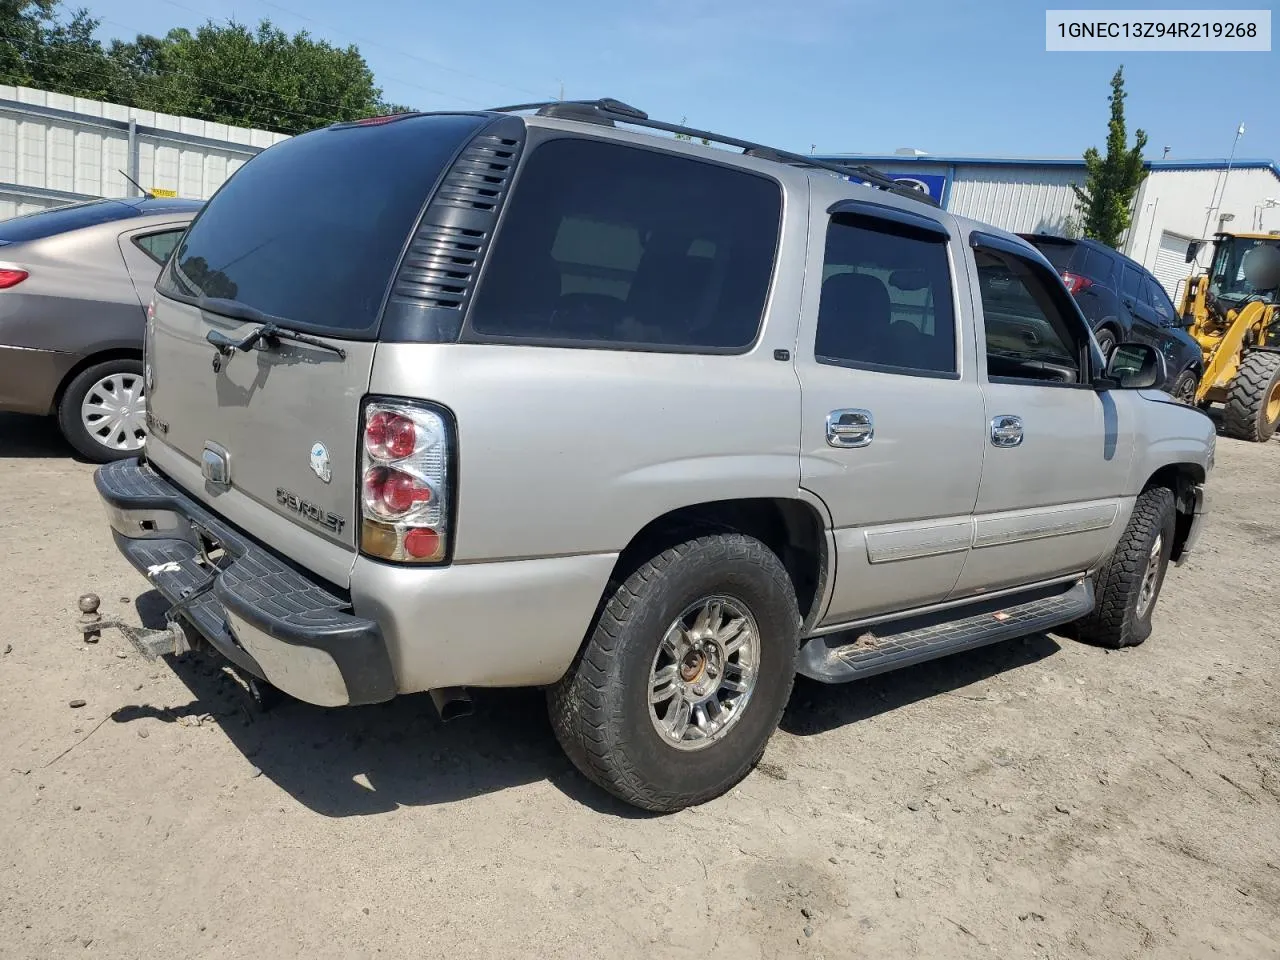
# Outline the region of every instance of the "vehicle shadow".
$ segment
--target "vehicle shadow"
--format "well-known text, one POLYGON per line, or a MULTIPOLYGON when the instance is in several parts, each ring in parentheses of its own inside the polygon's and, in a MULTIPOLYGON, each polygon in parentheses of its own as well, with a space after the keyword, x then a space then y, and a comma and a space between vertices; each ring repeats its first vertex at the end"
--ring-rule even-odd
POLYGON ((62 457, 80 459, 62 436, 54 418, 6 413, 0 413, 0 458, 39 458, 62 457))
MULTIPOLYGON (((114 722, 125 724, 145 719, 184 724, 216 724, 245 757, 245 778, 264 775, 304 806, 324 816, 336 818, 384 813, 403 806, 426 806, 449 803, 545 780, 575 801, 604 815, 632 819, 656 816, 619 802, 581 776, 562 752, 551 731, 541 690, 474 690, 474 713, 469 717, 443 725, 427 695, 402 696, 386 704, 325 709, 286 698, 275 708, 261 713, 220 656, 211 652, 166 660, 194 698, 187 705, 165 708, 142 704, 121 707, 111 715, 114 722)), ((1044 635, 1014 641, 850 685, 827 686, 800 678, 783 720, 784 731, 808 736, 862 720, 1045 658, 1060 648, 1044 635)), ((166 601, 155 591, 138 596, 135 608, 145 626, 162 627, 166 601)))
MULTIPOLYGON (((445 725, 426 694, 403 696, 384 704, 326 709, 286 698, 267 712, 260 712, 221 656, 211 652, 166 659, 167 664, 191 692, 193 702, 173 709, 137 704, 116 709, 111 718, 121 724, 146 718, 174 723, 215 723, 246 757, 245 777, 253 775, 252 766, 312 811, 334 818, 384 813, 402 806, 426 806, 452 802, 545 780, 576 801, 606 815, 637 819, 649 815, 619 802, 584 779, 563 754, 551 730, 542 691, 534 689, 473 690, 474 714, 445 725)), ((145 626, 162 627, 166 601, 152 590, 136 598, 136 612, 145 626)))
POLYGON ((1050 657, 1062 648, 1057 640, 1047 634, 1034 634, 1024 638, 1010 640, 847 684, 829 685, 798 676, 791 698, 780 725, 785 732, 799 736, 819 734, 899 709, 925 699, 946 694, 1050 657))

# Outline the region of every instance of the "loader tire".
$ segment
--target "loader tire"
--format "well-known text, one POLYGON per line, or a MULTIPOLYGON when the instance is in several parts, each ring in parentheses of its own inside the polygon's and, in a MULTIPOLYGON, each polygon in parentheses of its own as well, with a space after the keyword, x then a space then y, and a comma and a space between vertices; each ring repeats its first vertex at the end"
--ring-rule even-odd
POLYGON ((1174 544, 1176 509, 1174 492, 1166 487, 1150 487, 1139 494, 1132 514, 1119 542, 1095 577, 1096 605, 1091 613, 1074 624, 1074 634, 1084 642, 1113 649, 1139 645, 1147 639, 1151 631, 1151 618, 1163 583, 1174 544))
POLYGON ((1255 442, 1264 442, 1270 439, 1280 423, 1280 354, 1258 351, 1246 354, 1230 387, 1223 415, 1223 431, 1230 437, 1255 442))

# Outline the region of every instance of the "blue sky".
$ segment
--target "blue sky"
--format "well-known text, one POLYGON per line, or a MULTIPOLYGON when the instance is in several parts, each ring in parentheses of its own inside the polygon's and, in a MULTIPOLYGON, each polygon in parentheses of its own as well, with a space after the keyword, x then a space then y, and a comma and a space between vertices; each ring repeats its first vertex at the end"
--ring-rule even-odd
MULTIPOLYGON (((409 0, 147 0, 78 0, 103 19, 102 36, 129 36, 229 17, 252 24, 265 17, 291 32, 302 29, 338 45, 357 43, 389 99, 425 109, 489 106, 564 95, 568 98, 617 97, 664 119, 678 120, 804 152, 889 152, 906 145, 937 154, 1074 156, 1106 139, 1108 81, 1117 64, 1125 65, 1129 134, 1140 125, 1150 134, 1147 156, 1189 159, 1227 156, 1239 122, 1247 126, 1236 156, 1280 159, 1280 53, 1046 53, 1044 49, 1044 3, 992 0, 978 7, 942 0, 890 3, 855 0, 636 0, 619 4, 566 0, 546 4, 504 0, 479 3, 416 3, 409 0)), ((1112 8, 1168 6, 1129 0, 1112 8)))

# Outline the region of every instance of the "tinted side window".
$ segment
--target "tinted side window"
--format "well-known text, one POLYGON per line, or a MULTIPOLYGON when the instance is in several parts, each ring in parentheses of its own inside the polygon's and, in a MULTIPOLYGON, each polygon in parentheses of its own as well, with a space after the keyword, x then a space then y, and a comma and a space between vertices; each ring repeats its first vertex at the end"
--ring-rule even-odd
POLYGON ((182 236, 183 230, 177 229, 150 234, 134 238, 134 242, 138 246, 159 264, 163 265, 168 259, 182 236))
POLYGON ((1147 277, 1145 283, 1147 298, 1164 324, 1169 325, 1174 324, 1175 311, 1163 288, 1153 277, 1147 277))
POLYGON ((1075 329, 1079 325, 1066 315, 1061 301, 1067 296, 1064 290, 1054 291, 1050 284, 1058 282, 1037 265, 1020 257, 985 248, 974 250, 984 319, 988 378, 994 380, 1008 379, 1071 384, 1081 382, 1081 353, 1075 329))
POLYGON ((776 182, 741 170, 629 146, 581 139, 558 139, 542 144, 525 161, 472 306, 468 327, 473 335, 606 347, 630 346, 660 350, 727 352, 745 350, 757 336, 772 275, 781 215, 781 190, 776 182))
POLYGON ((1122 294, 1136 301, 1142 301, 1142 276, 1138 269, 1131 265, 1127 264, 1123 266, 1121 285, 1122 294))
POLYGON ((945 237, 919 233, 884 221, 836 217, 828 227, 815 349, 818 362, 889 369, 898 372, 952 373, 956 372, 955 321, 945 237))
POLYGON ((100 200, 65 205, 12 218, 0 222, 0 242, 17 243, 41 239, 65 232, 99 224, 129 218, 139 214, 134 206, 114 200, 100 200))

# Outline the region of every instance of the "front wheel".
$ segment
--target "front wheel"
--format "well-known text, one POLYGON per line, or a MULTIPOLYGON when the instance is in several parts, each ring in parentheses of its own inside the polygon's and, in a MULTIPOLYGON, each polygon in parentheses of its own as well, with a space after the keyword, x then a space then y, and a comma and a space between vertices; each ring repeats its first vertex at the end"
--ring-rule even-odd
POLYGON ((781 561, 766 545, 751 537, 733 533, 698 537, 658 553, 612 590, 574 667, 547 693, 554 732, 566 753, 583 774, 625 802, 648 810, 670 812, 713 799, 729 790, 753 768, 780 720, 794 680, 800 621, 793 585, 781 561))
POLYGON ((1151 620, 1172 552, 1175 531, 1176 509, 1174 493, 1166 487, 1152 487, 1144 491, 1136 500, 1134 511, 1117 545, 1095 578, 1096 602, 1094 610, 1076 624, 1079 639, 1112 649, 1140 645, 1151 634, 1151 620))

